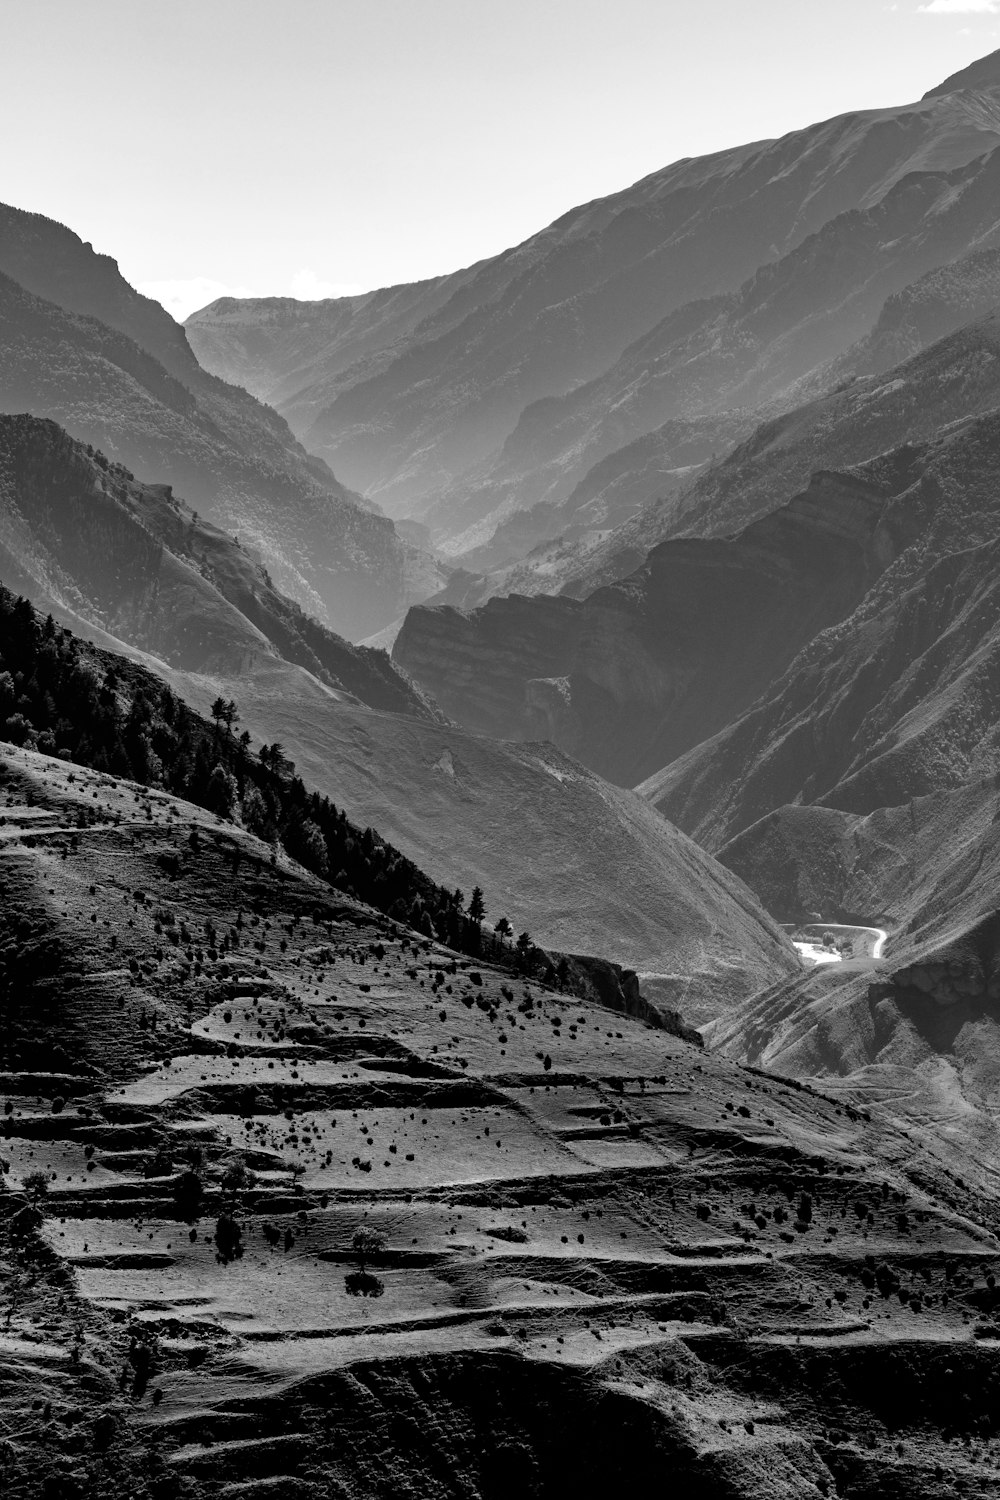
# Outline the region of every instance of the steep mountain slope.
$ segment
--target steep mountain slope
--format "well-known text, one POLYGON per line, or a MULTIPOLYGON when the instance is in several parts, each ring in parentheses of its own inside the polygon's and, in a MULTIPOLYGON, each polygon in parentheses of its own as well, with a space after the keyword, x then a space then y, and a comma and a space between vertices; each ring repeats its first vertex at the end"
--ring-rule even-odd
POLYGON ((34 533, 10 504, 12 543, 0 542, 0 579, 9 560, 21 559, 14 583, 76 632, 106 647, 130 650, 206 714, 217 696, 236 700, 244 728, 258 741, 281 743, 312 787, 332 798, 360 826, 373 825, 437 880, 469 891, 479 884, 489 895, 492 919, 504 914, 545 944, 573 952, 598 952, 657 976, 657 997, 676 1007, 680 994, 706 1015, 794 967, 795 958, 783 937, 739 882, 662 819, 643 798, 608 785, 549 746, 513 747, 478 739, 435 717, 381 654, 350 647, 269 602, 269 592, 232 547, 211 552, 213 539, 205 527, 191 536, 189 520, 169 496, 134 485, 113 469, 100 484, 75 447, 46 424, 20 418, 8 455, 9 479, 0 492, 28 497, 37 513, 34 533), (256 608, 257 627, 191 565, 190 556, 208 560, 238 604, 245 590, 256 608), (344 686, 384 709, 374 713, 341 691, 344 686), (312 655, 327 665, 313 673, 296 664, 312 655), (143 504, 141 527, 127 514, 129 501, 143 504), (119 598, 123 575, 134 585, 119 598), (284 654, 263 633, 269 629, 284 654))
MULTIPOLYGON (((921 1039, 912 1045, 931 1073, 944 1067, 947 1087, 966 1097, 961 1065, 939 1058, 967 1021, 972 1028, 957 1051, 992 1057, 992 988, 1000 760, 999 535, 994 476, 1000 441, 1000 418, 994 413, 911 455, 910 483, 897 483, 886 510, 925 521, 915 544, 899 555, 854 613, 816 638, 747 713, 653 777, 640 789, 742 875, 776 915, 794 921, 804 916, 876 920, 895 933, 889 951, 901 974, 880 1022, 882 991, 851 983, 843 990, 843 1030, 823 1066, 850 1073, 883 1059, 900 1066, 917 1024, 921 1039), (929 1024, 935 1010, 918 997, 894 1009, 900 987, 949 1006, 966 996, 939 1036, 929 1024)), ((781 1048, 804 1070, 823 1035, 820 1003, 829 980, 814 994, 778 989, 721 1031, 738 1056, 780 1065, 781 1048)), ((982 1091, 974 1076, 969 1086, 973 1103, 982 1091)))
POLYGON ((363 368, 370 373, 392 360, 395 345, 441 307, 476 271, 475 266, 466 272, 353 296, 306 302, 289 298, 220 299, 190 316, 185 325, 188 342, 205 370, 217 372, 282 412, 296 433, 308 431, 320 407, 329 403, 341 382, 349 385, 363 368))
POLYGON ((2 1087, 6 1173, 0 1181, 0 1279, 6 1308, 0 1362, 5 1491, 15 1500, 85 1492, 102 1500, 265 1496, 533 1496, 595 1499, 664 1471, 691 1500, 800 1500, 820 1494, 992 1495, 999 1444, 994 1351, 1000 1258, 995 1152, 964 1160, 904 1117, 750 1072, 632 1019, 471 964, 330 890, 249 836, 180 801, 40 756, 0 748, 0 962, 20 962, 24 1000, 2 1087), (367 1253, 351 1248, 359 1229, 374 1232, 367 1253))
POLYGON ((328 688, 374 707, 431 717, 436 712, 382 653, 352 646, 307 616, 274 588, 267 573, 228 535, 197 516, 165 486, 141 485, 127 470, 77 442, 50 421, 26 416, 0 418, 0 577, 23 592, 62 609, 183 669, 237 676, 255 661, 278 657, 312 671, 328 688))
POLYGON ((833 387, 762 424, 724 459, 713 465, 678 497, 651 504, 593 549, 587 558, 567 561, 564 591, 578 598, 632 571, 642 557, 666 537, 689 534, 722 536, 739 529, 793 498, 816 470, 851 467, 903 443, 925 441, 950 422, 989 411, 1000 402, 1000 314, 1000 255, 988 250, 934 271, 886 302, 873 332, 827 371, 823 381, 833 387), (900 364, 892 364, 897 351, 905 356, 900 364))
POLYGON ((457 553, 478 541, 510 507, 540 500, 563 503, 589 468, 627 441, 657 429, 664 421, 719 414, 731 408, 762 408, 787 399, 795 384, 843 352, 871 328, 887 295, 974 244, 993 249, 1000 236, 996 212, 1000 153, 993 153, 960 169, 907 176, 871 208, 839 215, 783 258, 758 270, 737 292, 687 307, 664 320, 629 348, 605 374, 564 397, 527 408, 482 486, 469 486, 463 504, 469 527, 447 545, 457 553))
MULTIPOLYGON (((667 527, 667 511, 648 512, 592 553, 583 598, 494 598, 479 609, 413 608, 394 644, 394 655, 461 723, 509 736, 547 735, 611 778, 632 783, 709 737, 745 710, 817 631, 848 615, 893 556, 908 545, 909 511, 897 505, 891 536, 878 534, 878 512, 886 496, 911 483, 921 461, 912 445, 1000 405, 1000 317, 993 315, 959 330, 889 372, 859 378, 758 428, 751 438, 703 476, 674 510, 673 529, 682 535, 653 547, 643 565, 610 587, 594 587, 605 570, 615 573, 667 527), (895 459, 861 472, 844 470, 897 445, 895 459), (798 532, 811 538, 809 560, 795 551, 798 532), (828 554, 824 536, 846 527, 828 554)), ((947 545, 960 548, 970 540, 956 522, 947 545)), ((473 603, 478 583, 467 585, 473 603)))
POLYGON ((161 308, 130 289, 108 257, 97 256, 70 231, 43 218, 0 206, 0 410, 49 416, 145 477, 172 484, 210 518, 266 557, 279 585, 325 623, 357 637, 368 634, 397 616, 407 600, 434 591, 439 576, 424 558, 401 542, 390 523, 343 489, 323 462, 306 454, 274 411, 200 369, 181 329, 161 308))
MULTIPOLYGON (((378 499, 392 514, 427 518, 440 539, 453 538, 505 503, 497 491, 469 498, 497 460, 497 479, 539 466, 532 440, 546 441, 557 425, 558 403, 524 415, 525 429, 511 438, 526 408, 600 376, 638 339, 690 336, 705 320, 704 298, 726 297, 764 266, 762 290, 777 264, 799 249, 809 261, 809 238, 845 214, 845 280, 838 303, 852 291, 877 230, 867 217, 885 199, 910 206, 927 233, 933 185, 997 145, 1000 113, 995 61, 989 87, 957 90, 904 108, 851 114, 775 140, 677 163, 622 192, 571 212, 519 247, 458 275, 446 300, 447 283, 426 283, 432 309, 394 344, 388 343, 399 325, 387 322, 383 348, 366 354, 352 373, 331 353, 333 376, 308 387, 315 346, 311 334, 294 402, 300 414, 313 401, 321 408, 311 426, 295 428, 309 447, 330 460, 346 481, 378 499), (860 239, 854 255, 850 232, 856 221, 860 239)), ((250 301, 242 324, 231 306, 194 315, 187 325, 196 349, 221 374, 245 368, 244 346, 252 336, 257 360, 268 331, 268 309, 250 301)), ((351 309, 324 303, 325 311, 298 314, 301 321, 328 319, 333 350, 351 324, 351 309)), ((292 385, 283 323, 279 323, 275 377, 292 385)), ((808 279, 781 283, 782 295, 792 301, 808 279)), ((521 493, 513 476, 512 508, 542 498, 521 493)), ((959 233, 952 250, 935 250, 940 259, 970 247, 959 233)), ((614 448, 639 431, 618 429, 614 448)), ((872 317, 891 285, 873 296, 872 317)), ((568 453, 579 437, 575 428, 561 451, 568 453)), ((907 215, 895 226, 905 241, 907 215)))
POLYGON ((633 784, 720 729, 758 696, 814 636, 852 611, 887 563, 907 543, 905 515, 894 530, 884 528, 881 490, 874 484, 822 474, 804 494, 733 539, 679 539, 654 548, 645 565, 629 578, 578 601, 567 598, 494 599, 470 614, 425 606, 411 610, 393 648, 394 659, 434 694, 445 711, 472 727, 523 737, 544 734, 621 784, 633 784))
POLYGON ((1000 526, 992 477, 1000 439, 1000 415, 970 421, 967 429, 907 455, 907 470, 898 469, 892 489, 890 459, 869 466, 870 477, 879 472, 888 495, 882 524, 890 535, 903 522, 914 536, 852 614, 813 640, 747 714, 643 784, 646 795, 715 848, 784 803, 816 802, 862 815, 990 776, 1000 765, 996 752, 997 542, 1000 526), (738 785, 727 783, 738 763, 738 785), (710 764, 713 792, 704 778, 710 764))
MULTIPOLYGON (((840 356, 791 386, 778 402, 780 414, 762 423, 760 408, 732 408, 696 418, 672 418, 598 460, 562 501, 541 501, 501 522, 487 542, 467 553, 443 592, 428 601, 470 607, 496 595, 564 592, 578 598, 633 571, 657 543, 678 534, 721 535, 747 524, 793 496, 816 468, 858 463, 887 447, 928 436, 942 421, 989 408, 997 394, 988 363, 997 332, 991 318, 1000 302, 1000 250, 982 248, 937 267, 887 298, 871 331, 840 356), (965 331, 921 361, 914 357, 961 328, 965 331)), ((597 401, 585 442, 597 440, 603 420, 597 401)), ((720 371, 720 391, 731 374, 732 361, 720 371)), ((639 387, 657 379, 651 370, 639 387)), ((615 402, 616 422, 624 403, 615 402)))
POLYGON ((571 952, 597 952, 642 974, 657 1002, 685 1008, 692 1020, 704 1019, 797 966, 785 939, 743 885, 653 810, 645 798, 609 785, 549 745, 504 745, 424 720, 358 709, 337 701, 308 675, 285 666, 261 666, 235 680, 166 672, 167 681, 204 712, 219 691, 236 697, 243 723, 255 737, 279 740, 309 784, 334 799, 358 825, 373 825, 438 882, 470 891, 478 883, 489 895, 491 921, 506 914, 518 931, 526 927, 541 945, 571 952))

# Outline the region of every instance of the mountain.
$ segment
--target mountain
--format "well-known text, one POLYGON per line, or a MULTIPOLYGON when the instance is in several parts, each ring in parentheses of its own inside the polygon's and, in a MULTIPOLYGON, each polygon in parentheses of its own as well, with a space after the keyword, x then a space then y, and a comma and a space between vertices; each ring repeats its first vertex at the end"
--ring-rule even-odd
POLYGON ((327 625, 353 636, 367 635, 397 617, 408 600, 434 590, 440 577, 430 562, 400 540, 390 522, 343 488, 323 462, 306 454, 275 411, 201 370, 181 329, 159 306, 129 288, 108 256, 98 256, 71 231, 42 217, 0 206, 0 410, 47 416, 147 479, 171 484, 214 523, 237 535, 267 563, 281 588, 327 625))
POLYGON ((267 572, 233 538, 196 514, 165 485, 143 485, 126 469, 71 438, 53 422, 29 416, 0 417, 0 575, 23 592, 183 670, 237 677, 257 662, 280 660, 308 669, 337 695, 373 707, 433 718, 437 711, 381 652, 353 646, 313 620, 275 588, 267 572))
POLYGON ((281 744, 316 790, 329 796, 361 827, 373 826, 442 884, 486 890, 494 919, 502 914, 546 944, 569 952, 596 952, 653 975, 657 997, 675 1007, 681 994, 706 1014, 794 967, 794 957, 780 933, 739 883, 633 794, 610 786, 550 746, 506 747, 465 733, 444 719, 382 652, 350 646, 299 613, 230 539, 200 520, 164 487, 146 487, 43 420, 0 418, 0 576, 86 639, 130 654, 206 714, 217 697, 236 700, 244 727, 258 741, 281 744))
POLYGON ((0 975, 17 977, 15 1025, 5 1029, 0 1241, 4 1302, 2 1422, 10 1500, 89 1493, 98 1500, 349 1495, 596 1497, 641 1486, 660 1470, 691 1500, 849 1494, 987 1495, 995 1485, 996 1186, 987 1151, 967 1156, 892 1111, 749 1070, 588 998, 565 995, 422 938, 330 887, 250 834, 177 797, 30 751, 0 745, 4 821, 0 843, 0 975))
POLYGON ((995 412, 959 425, 930 444, 891 453, 854 473, 880 495, 883 571, 855 608, 809 643, 744 715, 739 715, 710 743, 700 744, 645 783, 643 789, 662 810, 687 808, 680 821, 716 848, 777 807, 794 802, 820 803, 858 814, 906 804, 929 793, 950 790, 993 773, 994 572, 1000 523, 991 479, 1000 442, 1000 416, 995 412), (740 775, 709 813, 701 773, 708 763, 718 791, 739 762, 740 775))
MULTIPOLYGON (((1000 405, 1000 319, 994 314, 955 331, 893 369, 858 377, 756 429, 750 438, 704 474, 673 508, 647 512, 592 553, 584 597, 495 597, 479 608, 422 606, 410 611, 393 647, 395 659, 431 692, 449 714, 470 727, 517 738, 547 735, 603 774, 628 785, 643 780, 733 721, 781 674, 815 634, 850 614, 891 559, 909 544, 910 514, 899 506, 889 537, 880 518, 887 492, 911 482, 919 444, 1000 405), (621 567, 621 580, 597 587, 605 569, 614 577, 621 567), (876 455, 896 452, 879 467, 876 455)), ((960 547, 968 540, 955 528, 949 545, 960 547)))
POLYGON ((847 477, 820 475, 803 495, 733 538, 681 539, 661 544, 633 575, 580 601, 569 598, 495 598, 467 615, 445 606, 411 609, 393 648, 394 660, 435 696, 445 711, 473 729, 520 738, 549 737, 617 783, 631 786, 716 732, 756 699, 816 634, 849 614, 905 539, 905 520, 899 537, 885 533, 879 489, 847 477))
POLYGON ((868 332, 886 298, 935 266, 992 241, 1000 133, 1000 56, 993 55, 976 79, 901 108, 851 113, 781 138, 674 164, 620 193, 572 211, 520 246, 447 279, 292 311, 284 304, 227 301, 194 314, 186 325, 194 348, 215 372, 235 379, 252 367, 256 389, 269 391, 306 445, 394 515, 420 519, 452 555, 480 548, 509 513, 543 501, 560 506, 599 460, 670 420, 771 401, 868 332))

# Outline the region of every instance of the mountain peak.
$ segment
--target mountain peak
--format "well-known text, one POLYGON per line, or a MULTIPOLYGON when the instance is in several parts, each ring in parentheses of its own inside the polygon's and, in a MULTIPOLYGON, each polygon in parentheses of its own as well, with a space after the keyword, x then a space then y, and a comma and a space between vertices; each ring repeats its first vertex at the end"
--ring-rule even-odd
POLYGON ((979 89, 1000 87, 1000 49, 972 62, 968 67, 953 74, 936 87, 928 91, 923 97, 928 99, 957 92, 966 89, 979 89))

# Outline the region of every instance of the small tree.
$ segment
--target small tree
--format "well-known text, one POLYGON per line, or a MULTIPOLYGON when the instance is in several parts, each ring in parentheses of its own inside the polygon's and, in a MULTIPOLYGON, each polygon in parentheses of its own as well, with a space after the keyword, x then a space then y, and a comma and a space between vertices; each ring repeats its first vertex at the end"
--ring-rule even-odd
POLYGON ((534 947, 533 942, 528 932, 524 931, 519 936, 517 940, 516 947, 519 959, 523 967, 527 968, 530 954, 534 947))
POLYGON ((474 889, 468 905, 468 916, 478 927, 485 917, 485 907, 483 890, 477 885, 474 889))
POLYGON ((219 695, 213 702, 210 709, 210 713, 212 718, 215 723, 217 736, 218 736, 222 722, 224 722, 227 714, 228 706, 227 701, 219 695))
POLYGON ((352 1239, 352 1250, 358 1262, 359 1270, 363 1277, 366 1273, 366 1263, 385 1253, 387 1246, 386 1236, 370 1225, 361 1225, 355 1232, 352 1239))
POLYGON ((504 946, 504 939, 512 935, 512 928, 511 924, 506 916, 501 916, 496 923, 494 928, 496 935, 500 938, 501 948, 504 946))

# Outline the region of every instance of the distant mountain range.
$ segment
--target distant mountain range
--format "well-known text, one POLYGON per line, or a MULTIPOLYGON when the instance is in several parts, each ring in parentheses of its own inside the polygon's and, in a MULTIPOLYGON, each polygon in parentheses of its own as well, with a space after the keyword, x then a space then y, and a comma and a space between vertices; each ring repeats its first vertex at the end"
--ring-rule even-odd
MULTIPOLYGON (((687 436, 678 429, 635 456, 644 476, 593 518, 600 529, 673 485, 669 471, 705 461, 727 445, 719 413, 783 402, 793 387, 869 333, 887 299, 942 262, 993 240, 1000 137, 1000 60, 995 57, 912 106, 850 113, 780 138, 674 164, 609 198, 573 210, 520 246, 450 277, 312 305, 277 299, 222 300, 191 316, 185 327, 204 365, 276 405, 308 448, 394 516, 420 520, 451 554, 482 556, 499 522, 540 503, 553 508, 535 516, 535 541, 560 535, 578 505, 594 503, 595 466, 669 423, 715 421, 687 436)), ((501 534, 492 563, 503 563, 511 554, 501 534)))
MULTIPOLYGON (((1000 528, 994 477, 1000 445, 1000 314, 960 329, 881 377, 863 377, 763 427, 699 484, 696 497, 714 533, 659 542, 638 571, 583 598, 496 598, 467 614, 446 606, 411 610, 394 653, 454 717, 484 732, 551 737, 607 776, 640 789, 662 812, 740 870, 771 910, 792 920, 814 910, 858 913, 864 903, 836 884, 827 841, 840 838, 838 819, 809 811, 816 804, 864 816, 976 783, 987 827, 994 802, 992 739, 1000 719, 991 654, 992 559, 1000 528), (789 502, 766 510, 767 498, 804 484, 789 502), (800 821, 810 834, 801 849, 790 831, 800 821)), ((922 880, 880 889, 867 858, 850 861, 874 906, 907 921, 981 904, 973 888, 950 883, 951 905, 922 880)))
POLYGON ((182 328, 156 303, 129 288, 110 257, 97 255, 68 229, 45 218, 0 206, 0 410, 52 417, 75 436, 94 445, 147 480, 169 483, 213 523, 234 534, 266 565, 280 587, 323 623, 355 638, 374 632, 397 616, 409 601, 434 591, 443 577, 432 562, 398 537, 390 521, 339 484, 324 462, 304 452, 277 413, 241 390, 205 373, 194 357, 182 328))

